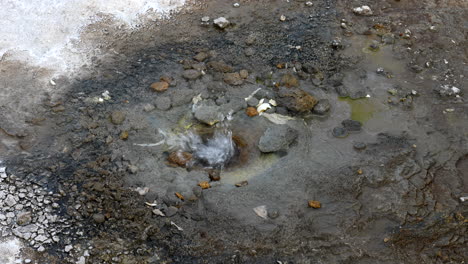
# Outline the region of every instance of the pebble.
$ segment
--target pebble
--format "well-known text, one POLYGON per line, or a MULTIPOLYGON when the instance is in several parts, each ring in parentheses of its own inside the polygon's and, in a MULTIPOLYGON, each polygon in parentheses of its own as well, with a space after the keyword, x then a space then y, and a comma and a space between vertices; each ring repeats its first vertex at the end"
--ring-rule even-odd
POLYGON ((237 86, 242 84, 243 82, 242 78, 239 73, 235 72, 236 73, 225 73, 224 78, 224 82, 230 85, 232 85, 237 86))
POLYGON ((155 108, 155 106, 151 104, 145 104, 143 107, 143 109, 145 112, 149 112, 154 110, 155 108))
POLYGON ((249 57, 254 55, 255 53, 255 49, 250 47, 248 48, 246 48, 244 52, 246 56, 247 56, 249 57))
POLYGON ((359 150, 363 150, 368 146, 365 143, 361 142, 355 142, 353 145, 354 149, 359 150))
POLYGON ((348 132, 344 127, 336 127, 332 130, 332 134, 334 137, 341 138, 347 137, 349 133, 348 132))
POLYGON ((194 59, 200 62, 202 62, 208 58, 208 54, 205 52, 199 52, 195 57, 194 55, 194 59))
POLYGON ((321 208, 321 203, 318 201, 313 200, 309 200, 308 202, 308 206, 312 208, 317 209, 321 208))
POLYGON ((279 217, 279 211, 276 209, 268 209, 268 217, 271 219, 275 219, 279 217))
POLYGON ((17 224, 21 226, 30 224, 32 220, 32 216, 31 212, 23 212, 19 214, 18 213, 17 220, 17 224))
POLYGON ((174 206, 170 206, 164 211, 166 216, 171 217, 177 214, 178 210, 178 208, 174 206))
POLYGON ((169 87, 169 83, 161 81, 162 82, 156 82, 152 83, 150 87, 154 90, 153 91, 159 92, 163 92, 167 90, 169 87))
POLYGON ((210 18, 209 16, 205 16, 201 18, 201 21, 205 23, 208 22, 209 22, 210 18))
POLYGON ((93 219, 96 223, 103 223, 105 220, 105 216, 103 214, 97 213, 95 215, 94 213, 92 217, 93 219))
POLYGON ((259 114, 256 108, 254 107, 248 107, 246 110, 246 114, 250 117, 257 116, 259 114))
POLYGON ((183 75, 184 78, 188 80, 193 80, 198 79, 201 75, 202 74, 198 71, 193 69, 188 69, 190 70, 185 70, 182 75, 183 75))
POLYGON ((213 22, 218 28, 223 29, 224 29, 230 25, 230 22, 224 17, 220 17, 216 19, 215 18, 213 22))
POLYGON ((320 99, 316 105, 315 105, 313 109, 313 113, 320 115, 323 115, 330 111, 331 106, 330 103, 328 99, 320 99))
POLYGON ((163 111, 169 110, 171 107, 171 101, 170 97, 169 97, 163 96, 165 97, 157 97, 155 101, 156 108, 163 111))
POLYGON ((46 249, 42 246, 41 246, 36 250, 39 252, 44 252, 45 250, 46 249))
POLYGON ((124 113, 121 111, 115 111, 111 113, 111 122, 115 125, 119 125, 123 123, 126 117, 125 113, 124 113))
POLYGON ((281 15, 279 19, 280 21, 284 22, 286 20, 286 16, 282 15, 281 15))
POLYGON ((247 78, 249 74, 247 70, 243 69, 244 70, 240 70, 239 74, 241 78, 245 79, 247 78))
POLYGON ((66 247, 65 245, 64 251, 68 253, 69 252, 73 249, 73 246, 71 245, 67 245, 66 247))

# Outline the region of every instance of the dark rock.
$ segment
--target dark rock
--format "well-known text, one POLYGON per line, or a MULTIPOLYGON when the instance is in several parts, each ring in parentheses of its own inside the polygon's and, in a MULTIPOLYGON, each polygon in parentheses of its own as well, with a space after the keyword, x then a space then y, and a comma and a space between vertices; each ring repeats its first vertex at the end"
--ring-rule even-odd
POLYGON ((320 115, 323 115, 329 112, 331 106, 328 99, 320 99, 316 105, 315 105, 313 109, 313 113, 320 115))
POLYGON ((268 128, 260 138, 258 146, 260 150, 265 153, 278 151, 287 149, 292 142, 297 138, 298 132, 294 129, 286 125, 275 125, 277 126, 272 126, 268 128))
POLYGON ((93 217, 93 220, 97 223, 103 223, 105 221, 105 217, 104 215, 100 213, 95 213, 97 214, 93 214, 92 219, 93 217))
POLYGON ((319 72, 319 70, 318 66, 314 63, 306 63, 302 65, 302 70, 307 73, 310 74, 315 74, 319 72))
POLYGON ((341 73, 336 73, 328 79, 329 84, 335 87, 340 86, 343 84, 344 75, 341 73))
POLYGON ((245 49, 245 52, 244 50, 245 55, 249 57, 254 55, 255 53, 255 49, 251 47, 249 47, 245 49))
POLYGON ((297 112, 306 112, 312 110, 315 105, 319 102, 314 98, 314 97, 308 93, 300 89, 296 88, 280 88, 277 94, 278 95, 277 100, 278 104, 287 108, 292 111, 297 112))
POLYGON ((192 69, 188 69, 190 70, 185 70, 183 73, 183 77, 188 80, 193 80, 198 78, 202 75, 201 74, 199 71, 192 69))
POLYGON ((206 70, 206 64, 202 62, 201 63, 197 63, 192 65, 192 67, 193 69, 198 71, 200 72, 206 70))
POLYGON ((335 137, 339 138, 343 138, 348 136, 348 131, 343 127, 335 127, 332 131, 332 135, 335 137))
POLYGON ((171 105, 171 101, 170 97, 162 96, 156 98, 155 103, 157 109, 165 111, 170 109, 171 105))
POLYGON ((268 209, 267 213, 269 218, 271 219, 275 219, 279 217, 279 210, 275 208, 271 208, 273 209, 268 209))
POLYGON ((115 125, 119 125, 123 123, 126 117, 125 113, 124 113, 121 111, 115 111, 111 113, 111 122, 115 125))
POLYGON ((177 214, 178 210, 178 208, 174 206, 169 206, 164 212, 165 212, 165 214, 167 217, 171 217, 177 214))
POLYGON ((353 147, 357 150, 363 150, 368 146, 365 143, 361 142, 355 142, 353 145, 353 147))
POLYGON ((251 98, 247 101, 247 105, 252 107, 256 107, 259 103, 259 100, 257 98, 253 97, 251 98))
POLYGON ((362 125, 361 122, 349 119, 342 121, 342 124, 345 129, 350 132, 360 132, 361 130, 362 125))
POLYGON ((288 115, 289 112, 288 112, 287 108, 279 106, 277 107, 276 108, 276 113, 283 115, 288 115))

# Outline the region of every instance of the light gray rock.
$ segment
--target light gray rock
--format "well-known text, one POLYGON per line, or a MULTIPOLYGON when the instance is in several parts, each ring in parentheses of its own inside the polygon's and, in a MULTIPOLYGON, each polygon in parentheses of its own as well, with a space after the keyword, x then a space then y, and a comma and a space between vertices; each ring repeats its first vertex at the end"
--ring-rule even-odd
POLYGON ((277 126, 272 126, 268 128, 260 138, 258 146, 260 150, 265 153, 278 151, 287 149, 292 142, 297 138, 298 132, 294 129, 286 125, 275 125, 277 126))
POLYGON ((203 102, 198 105, 195 106, 194 111, 194 115, 197 120, 204 123, 209 125, 213 125, 219 122, 223 119, 223 115, 220 112, 220 107, 214 104, 211 104, 203 102))
POLYGON ((171 101, 170 97, 167 97, 164 96, 156 98, 155 102, 157 110, 158 109, 164 111, 169 110, 171 107, 171 101))

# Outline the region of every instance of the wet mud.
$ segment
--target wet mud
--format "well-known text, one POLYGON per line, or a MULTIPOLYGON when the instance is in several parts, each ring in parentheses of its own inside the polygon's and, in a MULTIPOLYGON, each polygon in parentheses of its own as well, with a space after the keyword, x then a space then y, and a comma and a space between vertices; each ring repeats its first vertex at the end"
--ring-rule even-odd
MULTIPOLYGON (((58 77, 55 81, 65 92, 44 94, 35 109, 23 108, 25 113, 12 111, 14 104, 3 107, 2 114, 0 156, 9 178, 1 184, 15 185, 16 178, 51 195, 57 205, 50 211, 60 219, 48 226, 59 239, 44 244, 45 251, 38 252, 39 243, 23 248, 23 254, 37 263, 462 263, 467 260, 468 203, 460 198, 468 196, 468 111, 465 99, 467 51, 466 26, 468 7, 463 1, 389 1, 370 3, 359 1, 271 1, 241 1, 239 8, 225 1, 194 2, 168 20, 146 25, 130 34, 105 22, 92 26, 107 32, 89 30, 83 37, 101 39, 103 56, 97 57, 74 78, 58 77), (194 130, 203 134, 208 126, 193 114, 195 99, 211 103, 220 113, 233 112, 231 126, 238 152, 232 163, 216 171, 221 179, 213 180, 212 169, 179 167, 167 161, 172 150, 164 142, 168 135, 194 130), (252 97, 281 100, 281 89, 301 89, 318 100, 328 99, 330 110, 319 114, 316 110, 298 111, 280 104, 269 111, 289 117, 285 123, 299 134, 286 148, 270 153, 261 153, 257 144, 267 128, 280 126, 263 115, 248 116, 246 99, 260 88, 252 97), (373 16, 357 16, 351 9, 369 3, 373 16), (226 17, 231 23, 225 30, 214 26, 212 20, 221 16, 226 17), (457 95, 441 95, 440 88, 445 85, 462 89, 457 95), (150 86, 161 80, 167 80, 167 91, 154 91, 150 86), (265 205, 268 216, 262 217, 252 209, 265 205), (320 201, 321 208, 308 207, 309 200, 320 201), (345 128, 346 134, 335 135, 336 127, 345 128), (359 121, 360 126, 350 127, 349 119, 359 121), (203 16, 210 16, 210 23, 202 23, 203 16), (242 69, 247 71, 245 78, 239 77, 242 69), (210 184, 210 188, 201 188, 204 181, 210 184)), ((35 83, 36 79, 13 79, 23 71, 0 62, 3 74, 8 71, 6 87, 35 83)), ((25 88, 4 94, 17 99, 33 93, 25 88)))

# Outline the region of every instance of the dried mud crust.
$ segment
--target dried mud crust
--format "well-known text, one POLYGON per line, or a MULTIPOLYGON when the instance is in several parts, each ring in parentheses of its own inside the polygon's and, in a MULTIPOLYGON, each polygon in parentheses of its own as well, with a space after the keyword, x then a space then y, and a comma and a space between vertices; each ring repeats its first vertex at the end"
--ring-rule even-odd
MULTIPOLYGON (((263 1, 245 2, 238 9, 215 0, 193 8, 191 12, 180 15, 156 28, 152 25, 130 35, 116 33, 116 37, 102 40, 116 53, 95 61, 91 73, 74 81, 67 96, 63 98, 60 110, 54 103, 44 116, 47 133, 42 132, 35 145, 25 147, 31 155, 10 157, 7 163, 10 173, 60 195, 60 208, 54 212, 70 224, 68 232, 59 233, 61 240, 48 246, 46 252, 34 254, 38 263, 75 263, 87 250, 86 263, 270 263, 278 261, 285 263, 396 263, 430 263, 461 262, 466 259, 468 205, 459 202, 459 197, 467 194, 466 154, 466 105, 452 98, 442 98, 432 89, 446 83, 463 88, 467 83, 459 76, 466 75, 466 36, 461 25, 468 12, 462 1, 439 3, 426 0, 422 11, 419 3, 392 1, 369 3, 375 14, 370 17, 358 17, 353 14, 348 1, 316 1, 311 8, 301 1, 291 3, 263 1), (205 99, 243 98, 261 85, 266 96, 275 95, 275 83, 287 72, 300 82, 299 87, 319 98, 336 97, 335 87, 350 79, 339 77, 351 73, 357 78, 367 66, 378 68, 377 63, 369 63, 361 52, 347 53, 360 39, 378 38, 382 29, 397 35, 391 52, 409 72, 394 76, 396 82, 410 82, 401 90, 417 88, 419 95, 388 110, 412 116, 411 122, 397 115, 394 121, 404 123, 406 129, 391 133, 393 125, 386 123, 377 134, 364 126, 369 139, 364 150, 352 150, 352 141, 360 135, 331 140, 325 136, 331 128, 327 121, 307 120, 292 124, 299 130, 299 141, 275 164, 280 173, 263 174, 251 181, 248 187, 230 189, 221 184, 208 190, 196 189, 196 181, 180 182, 182 194, 190 194, 182 201, 170 193, 180 191, 163 179, 176 175, 196 178, 209 176, 194 171, 166 169, 166 152, 136 147, 132 144, 157 141, 157 130, 172 128, 190 111, 191 98, 199 94, 205 99), (257 220, 248 201, 264 197, 282 213, 278 219, 257 220), (195 81, 183 77, 184 66, 192 69, 197 62, 191 59, 201 51, 210 54, 204 66, 205 75, 195 81), (223 31, 210 26, 199 25, 201 16, 226 16, 233 24, 223 31), (248 70, 249 76, 239 87, 225 84, 222 71, 248 70), (149 87, 163 76, 169 76, 176 81, 163 94, 155 93, 149 87), (172 110, 142 110, 161 96, 170 97, 172 110), (335 155, 320 160, 318 146, 327 154, 328 146, 319 142, 323 138, 336 147, 335 155), (177 214, 164 218, 151 212, 160 206, 164 210, 177 207, 177 214), (113 99, 102 104, 90 103, 88 99, 100 96, 107 89, 113 99), (133 188, 153 182, 153 191, 141 197, 133 188), (319 200, 323 206, 318 210, 307 208, 307 200, 319 200), (453 106, 456 110, 450 120, 442 111, 453 106), (110 117, 117 110, 125 116, 117 122, 110 117), (408 28, 412 31, 409 40, 399 36, 408 28), (435 22, 439 31, 431 32, 427 30, 435 22), (329 159, 342 161, 332 166, 325 162, 329 159), (66 245, 74 245, 71 252, 62 251, 66 245), (300 68, 298 61, 303 69, 295 72, 284 66, 300 68), (425 61, 431 61, 434 65, 424 69, 425 61), (340 28, 343 17, 349 26, 340 28), (166 122, 153 123, 154 116, 166 122), (210 67, 210 61, 219 63, 210 67)), ((266 121, 245 121, 253 139, 267 125, 266 121)), ((339 112, 332 112, 328 119, 338 124, 345 119, 339 112)), ((370 87, 369 91, 384 102, 388 99, 370 87)), ((352 1, 353 8, 367 3, 352 1)), ((240 108, 236 118, 246 118, 240 108)), ((290 115, 300 118, 305 116, 289 111, 290 115)), ((339 109, 337 101, 333 101, 331 108, 339 109)))

